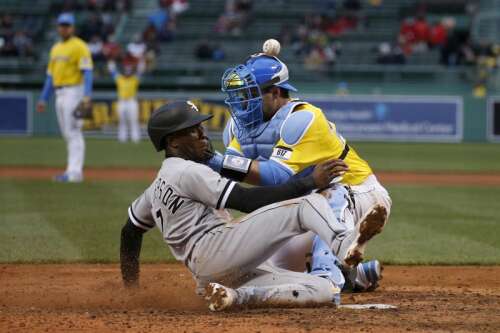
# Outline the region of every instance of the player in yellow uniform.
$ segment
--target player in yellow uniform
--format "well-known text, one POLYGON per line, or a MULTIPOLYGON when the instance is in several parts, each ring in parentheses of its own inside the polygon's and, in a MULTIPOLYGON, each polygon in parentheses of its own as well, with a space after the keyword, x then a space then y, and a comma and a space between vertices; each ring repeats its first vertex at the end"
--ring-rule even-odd
POLYGON ((67 166, 64 174, 55 176, 55 181, 68 182, 79 182, 83 180, 83 169, 85 149, 85 144, 82 132, 83 120, 75 117, 74 112, 78 105, 82 102, 86 108, 90 107, 92 90, 92 73, 93 65, 90 52, 85 42, 74 35, 74 26, 75 20, 72 13, 63 13, 58 18, 58 32, 61 39, 52 48, 50 52, 47 74, 43 90, 37 105, 37 112, 45 112, 46 104, 54 89, 56 98, 55 107, 60 130, 67 145, 67 166))
POLYGON ((145 68, 143 61, 140 61, 136 69, 130 65, 125 66, 122 74, 118 72, 116 64, 113 62, 108 63, 108 68, 116 84, 118 99, 118 114, 119 118, 118 135, 118 140, 121 142, 126 142, 128 135, 128 127, 130 130, 130 138, 132 142, 137 143, 140 141, 139 106, 138 105, 137 96, 140 80, 145 68))
MULTIPOLYGON (((358 229, 358 234, 346 256, 338 256, 344 269, 349 270, 357 269, 356 285, 363 290, 376 287, 380 274, 380 264, 375 260, 360 265, 367 241, 381 231, 386 222, 391 206, 391 200, 387 192, 377 180, 367 162, 360 157, 337 131, 335 125, 328 120, 320 109, 306 102, 289 98, 289 91, 297 91, 288 82, 288 68, 278 58, 264 54, 258 54, 249 58, 246 63, 227 70, 222 79, 223 89, 228 95, 226 102, 230 107, 232 119, 224 133, 224 141, 227 147, 225 156, 214 155, 209 165, 216 170, 225 163, 229 155, 240 156, 252 160, 241 165, 249 165, 242 178, 246 181, 255 184, 271 185, 283 183, 292 177, 302 177, 308 175, 316 164, 334 158, 342 158, 350 168, 328 193, 330 204, 337 217, 350 227, 358 229)), ((303 270, 305 265, 305 254, 310 252, 313 247, 313 257, 312 270, 317 269, 320 274, 331 274, 333 270, 322 254, 328 251, 321 242, 315 242, 313 234, 295 237, 271 259, 277 266, 298 271, 303 270)))

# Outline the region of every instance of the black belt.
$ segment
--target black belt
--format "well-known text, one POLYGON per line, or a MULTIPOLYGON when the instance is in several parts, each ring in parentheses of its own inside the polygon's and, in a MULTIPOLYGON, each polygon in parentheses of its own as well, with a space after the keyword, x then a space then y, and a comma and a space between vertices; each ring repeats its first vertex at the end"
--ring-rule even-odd
POLYGON ((339 159, 340 159, 344 160, 348 153, 350 149, 348 145, 346 144, 344 148, 344 149, 339 157, 339 159))

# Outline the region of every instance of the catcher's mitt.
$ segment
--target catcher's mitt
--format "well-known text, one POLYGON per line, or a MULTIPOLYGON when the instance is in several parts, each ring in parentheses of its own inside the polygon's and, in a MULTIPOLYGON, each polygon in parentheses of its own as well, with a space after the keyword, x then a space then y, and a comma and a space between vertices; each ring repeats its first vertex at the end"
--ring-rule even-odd
POLYGON ((92 107, 91 103, 83 101, 81 101, 77 106, 73 112, 73 116, 78 119, 91 119, 93 114, 92 111, 92 107))

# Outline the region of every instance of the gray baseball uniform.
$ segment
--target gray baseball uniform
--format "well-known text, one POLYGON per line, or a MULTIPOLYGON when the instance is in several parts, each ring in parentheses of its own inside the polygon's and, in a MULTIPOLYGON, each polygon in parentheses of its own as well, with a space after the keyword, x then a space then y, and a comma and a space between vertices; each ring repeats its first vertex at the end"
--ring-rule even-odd
POLYGON ((277 268, 266 261, 274 252, 291 238, 311 230, 329 244, 339 256, 344 255, 355 236, 352 230, 336 220, 325 198, 319 194, 315 194, 266 206, 237 220, 232 220, 229 214, 221 212, 236 182, 222 177, 207 166, 179 158, 172 157, 165 160, 154 182, 129 208, 129 217, 133 224, 147 231, 156 225, 162 233, 163 237, 176 259, 183 261, 192 272, 200 291, 208 282, 217 282, 236 289, 239 303, 262 303, 278 305, 330 302, 338 297, 340 290, 327 279, 277 268))

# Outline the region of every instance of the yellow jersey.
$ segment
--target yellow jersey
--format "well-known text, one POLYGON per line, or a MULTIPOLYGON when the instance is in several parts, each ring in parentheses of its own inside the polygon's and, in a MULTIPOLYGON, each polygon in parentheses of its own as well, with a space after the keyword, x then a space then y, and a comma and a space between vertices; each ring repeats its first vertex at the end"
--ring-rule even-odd
POLYGON ((119 99, 127 99, 136 98, 139 84, 139 78, 135 75, 125 76, 118 73, 115 78, 118 94, 119 99))
POLYGON ((85 42, 77 37, 74 36, 68 39, 60 41, 53 46, 50 52, 47 74, 52 76, 53 84, 56 88, 60 86, 78 85, 83 83, 83 79, 82 70, 92 70, 93 66, 91 54, 85 42))
MULTIPOLYGON (((321 162, 335 158, 340 158, 347 146, 348 150, 344 160, 350 169, 343 176, 342 183, 349 185, 357 185, 365 181, 367 177, 373 173, 367 162, 360 157, 352 147, 348 147, 346 142, 344 138, 336 131, 336 127, 334 123, 328 121, 326 117, 320 109, 308 103, 304 103, 297 106, 292 112, 307 112, 312 113, 313 117, 307 128, 298 141, 292 144, 287 144, 282 136, 273 147, 273 152, 270 158, 287 169, 293 174, 299 173, 307 168, 315 165, 321 162)), ((228 147, 235 151, 239 152, 243 155, 240 144, 234 135, 228 147)))

